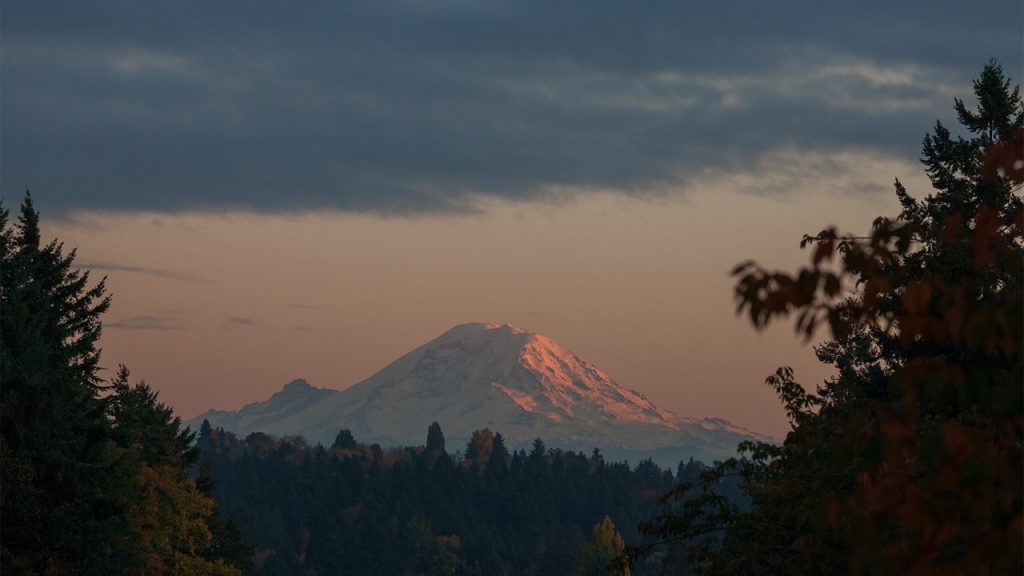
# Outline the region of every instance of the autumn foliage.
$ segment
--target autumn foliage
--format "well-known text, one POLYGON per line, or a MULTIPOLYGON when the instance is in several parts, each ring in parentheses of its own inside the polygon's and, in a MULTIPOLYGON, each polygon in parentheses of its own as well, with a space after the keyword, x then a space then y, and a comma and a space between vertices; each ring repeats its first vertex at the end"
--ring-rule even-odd
POLYGON ((935 190, 919 201, 897 180, 895 189, 903 210, 896 218, 877 218, 868 236, 840 235, 833 227, 803 239, 801 246, 810 248, 810 264, 794 273, 771 271, 749 261, 735 267, 737 308, 758 328, 792 316, 798 333, 808 340, 826 326, 832 338, 815 348, 819 359, 836 367, 836 375, 811 393, 794 381, 792 371, 784 368, 768 379, 785 406, 793 428, 782 445, 750 444, 741 447, 749 456, 726 464, 705 478, 704 494, 683 499, 680 492, 665 498, 666 513, 645 527, 655 537, 689 542, 691 559, 709 573, 735 573, 757 567, 759 573, 1011 574, 1024 570, 1022 495, 1024 389, 1022 287, 1024 276, 1024 210, 1020 194, 1024 177, 1024 116, 1019 93, 992 61, 974 84, 976 110, 956 99, 954 108, 968 137, 954 137, 940 122, 924 140, 922 162, 935 190), (749 512, 716 508, 712 486, 725 469, 744 475, 754 506, 749 512))

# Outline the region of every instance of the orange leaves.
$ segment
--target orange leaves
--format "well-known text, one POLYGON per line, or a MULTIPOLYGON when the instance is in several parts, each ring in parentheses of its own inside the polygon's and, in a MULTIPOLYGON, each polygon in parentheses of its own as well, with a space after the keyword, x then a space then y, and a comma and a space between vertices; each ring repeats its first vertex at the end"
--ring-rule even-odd
POLYGON ((153 467, 143 463, 140 467, 138 481, 143 496, 135 505, 132 516, 132 532, 148 574, 205 574, 223 576, 239 576, 239 571, 220 562, 211 562, 202 558, 199 553, 211 544, 212 536, 207 521, 214 512, 215 503, 212 498, 200 492, 193 481, 186 478, 183 471, 172 466, 153 467))
MULTIPOLYGON (((759 329, 766 327, 775 317, 786 316, 794 311, 798 311, 796 330, 809 340, 818 326, 829 318, 829 303, 841 293, 842 281, 837 274, 817 267, 801 269, 795 276, 780 272, 770 272, 752 262, 747 261, 735 267, 732 274, 740 277, 735 290, 738 314, 747 309, 752 324, 759 329)), ((815 250, 815 265, 823 260, 830 260, 834 252, 834 241, 827 240, 831 245, 828 250, 815 250)))
POLYGON ((835 248, 835 237, 830 237, 818 242, 813 253, 812 260, 812 264, 816 269, 823 260, 831 260, 833 256, 835 248))
POLYGON ((834 495, 829 498, 826 509, 826 518, 830 527, 834 530, 837 530, 845 519, 847 515, 847 511, 838 497, 834 495))
POLYGON ((808 341, 823 323, 828 323, 834 337, 849 327, 840 321, 839 309, 853 305, 848 296, 856 295, 859 308, 854 315, 856 321, 888 327, 894 322, 886 303, 896 295, 901 278, 893 274, 908 254, 917 230, 905 222, 881 218, 875 221, 872 235, 868 237, 838 236, 833 228, 826 229, 814 236, 804 235, 800 247, 814 245, 809 266, 800 269, 794 274, 770 272, 750 260, 733 268, 732 275, 739 277, 735 290, 738 314, 747 311, 754 328, 761 329, 777 318, 795 314, 795 330, 808 341), (847 293, 845 288, 859 285, 859 290, 847 293))
POLYGON ((948 421, 942 427, 941 433, 944 447, 947 452, 955 454, 965 455, 972 451, 973 446, 976 442, 976 436, 971 429, 956 421, 948 421))
POLYGON ((925 281, 919 281, 913 283, 906 288, 902 296, 902 300, 904 307, 906 313, 911 315, 927 313, 930 308, 933 291, 931 282, 925 281))
MULTIPOLYGON (((793 470, 818 472, 808 461, 846 478, 846 493, 821 501, 816 512, 822 525, 837 533, 854 530, 850 553, 851 569, 868 573, 1011 573, 1021 568, 1022 502, 1021 484, 1022 404, 1021 366, 1024 353, 1024 207, 1016 195, 997 204, 1000 183, 979 183, 975 189, 916 204, 906 199, 908 221, 877 219, 870 237, 838 237, 832 229, 804 238, 801 246, 813 245, 808 265, 792 273, 769 271, 750 261, 735 268, 737 312, 746 312, 757 329, 792 314, 797 331, 808 339, 827 320, 837 341, 858 330, 870 337, 873 348, 845 348, 849 389, 833 387, 826 396, 809 394, 792 381, 792 372, 781 370, 767 380, 783 402, 794 429, 787 438, 786 457, 771 461, 766 467, 781 488, 776 497, 787 503, 799 497, 793 492, 834 489, 828 476, 824 488, 793 475, 793 470), (814 460, 826 423, 843 425, 826 464, 814 460), (877 361, 881 386, 860 388, 870 375, 858 369, 877 361)), ((1019 183, 1024 180, 1024 168, 1001 172, 1019 183)), ((994 161, 1006 169, 1006 149, 994 161)), ((803 550, 805 541, 795 538, 795 548, 803 550)))
MULTIPOLYGON (((976 278, 906 266, 907 259, 933 258, 911 244, 920 231, 906 222, 878 219, 870 238, 838 237, 832 229, 802 239, 801 246, 814 244, 809 265, 791 273, 767 270, 750 260, 739 265, 731 273, 739 277, 735 290, 738 314, 746 312, 755 328, 762 329, 774 320, 793 315, 796 331, 808 341, 823 322, 829 324, 834 338, 846 327, 840 320, 840 308, 855 309, 851 319, 894 333, 905 349, 925 340, 937 343, 943 341, 962 342, 988 353, 1005 352, 1019 341, 1007 337, 1014 330, 999 316, 978 309, 977 303, 983 294, 976 278), (853 302, 843 297, 847 286, 856 286, 853 302)), ((957 211, 943 217, 931 250, 959 251, 963 246, 970 246, 964 264, 951 263, 946 266, 968 266, 975 274, 1005 274, 1007 267, 1020 268, 1019 246, 1024 234, 1024 209, 1005 216, 994 209, 982 206, 969 215, 957 211)))
POLYGON ((999 231, 1000 223, 999 215, 995 210, 986 207, 980 209, 974 220, 974 228, 972 232, 973 256, 973 264, 976 271, 992 266, 996 263, 997 247, 1002 244, 999 231))
POLYGON ((900 344, 905 348, 910 346, 924 334, 939 338, 943 336, 939 324, 931 313, 934 294, 932 283, 927 281, 918 281, 907 287, 902 294, 901 301, 904 311, 900 318, 900 344))
POLYGON ((1021 490, 1024 453, 1024 248, 1024 133, 1019 90, 1010 91, 997 64, 991 62, 975 87, 981 107, 974 113, 957 100, 959 119, 974 136, 954 138, 940 123, 926 139, 922 161, 935 190, 918 201, 897 181, 896 190, 902 209, 897 218, 877 218, 868 236, 838 236, 833 228, 802 239, 800 248, 811 247, 808 264, 792 273, 769 271, 750 261, 735 269, 737 312, 747 312, 756 328, 790 315, 806 339, 827 319, 835 337, 817 348, 818 358, 837 367, 839 373, 812 394, 795 389, 790 372, 782 371, 769 378, 794 425, 777 457, 761 469, 764 486, 759 503, 773 521, 794 530, 779 540, 800 552, 786 559, 827 559, 817 548, 834 547, 847 563, 831 572, 809 564, 802 573, 983 574, 1021 573, 1024 568, 1024 494, 1021 490), (794 508, 808 525, 791 524, 794 508))

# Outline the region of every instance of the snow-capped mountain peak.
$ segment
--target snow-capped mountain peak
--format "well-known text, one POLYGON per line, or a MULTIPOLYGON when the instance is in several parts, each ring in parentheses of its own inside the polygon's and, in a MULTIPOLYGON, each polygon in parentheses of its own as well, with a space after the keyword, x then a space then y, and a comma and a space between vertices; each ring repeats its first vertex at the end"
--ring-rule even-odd
POLYGON ((685 447, 692 456, 729 455, 738 441, 757 436, 724 422, 683 418, 657 407, 638 392, 626 389, 598 368, 545 336, 506 324, 469 323, 455 326, 422 346, 402 356, 366 380, 340 391, 315 388, 300 379, 292 382, 266 402, 249 405, 235 413, 214 411, 202 416, 211 417, 211 423, 242 433, 258 431, 274 434, 301 435, 314 442, 329 443, 340 428, 348 427, 359 440, 394 445, 422 444, 428 425, 437 420, 448 438, 466 440, 474 430, 486 427, 502 433, 512 446, 526 445, 538 436, 550 445, 577 449, 672 450, 674 455, 685 447))
POLYGON ((618 420, 624 422, 641 422, 674 428, 675 414, 659 409, 639 393, 624 388, 601 370, 543 335, 509 325, 475 323, 456 326, 426 345, 417 368, 453 370, 456 363, 486 367, 486 378, 469 378, 502 393, 524 412, 539 415, 553 421, 576 417, 618 420))
POLYGON ((672 426, 675 416, 669 412, 660 410, 639 393, 622 387, 603 371, 542 335, 531 334, 517 356, 519 364, 534 374, 540 386, 538 391, 550 405, 570 416, 583 404, 596 407, 609 417, 624 421, 633 421, 672 426))

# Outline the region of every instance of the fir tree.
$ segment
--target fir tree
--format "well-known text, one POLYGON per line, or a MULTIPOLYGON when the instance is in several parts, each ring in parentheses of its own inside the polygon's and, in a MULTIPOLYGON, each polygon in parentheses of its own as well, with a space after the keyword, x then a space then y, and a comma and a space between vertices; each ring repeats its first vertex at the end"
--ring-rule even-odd
POLYGON ((72 574, 99 571, 104 563, 117 566, 110 547, 123 527, 125 502, 119 498, 121 478, 99 473, 114 466, 115 453, 97 391, 101 387, 98 375, 100 316, 110 305, 103 281, 91 286, 88 272, 79 272, 73 265, 75 253, 65 254, 60 243, 41 244, 39 217, 27 192, 16 224, 9 228, 6 209, 0 206, 0 382, 0 497, 4 506, 1 531, 4 568, 16 570, 41 570, 49 566, 72 574))
POLYGON ((431 455, 440 455, 445 453, 445 438, 440 425, 435 421, 429 426, 427 435, 426 446, 426 452, 431 455))
POLYGON ((330 448, 334 449, 351 450, 357 448, 358 445, 351 431, 347 428, 343 428, 338 433, 330 448))
POLYGON ((506 447, 503 436, 499 433, 495 433, 493 437, 490 453, 488 457, 486 467, 489 472, 498 473, 504 472, 508 470, 508 466, 510 459, 510 455, 506 447))
POLYGON ((206 574, 230 576, 240 572, 212 553, 214 543, 208 523, 215 505, 185 474, 193 459, 192 436, 146 384, 129 385, 124 367, 108 386, 98 377, 100 317, 110 304, 103 281, 90 287, 89 274, 74 268, 74 251, 66 255, 57 240, 42 247, 38 216, 27 193, 16 226, 8 227, 7 212, 0 206, 0 394, 0 494, 2 509, 0 564, 4 573, 105 575, 110 574, 206 574))

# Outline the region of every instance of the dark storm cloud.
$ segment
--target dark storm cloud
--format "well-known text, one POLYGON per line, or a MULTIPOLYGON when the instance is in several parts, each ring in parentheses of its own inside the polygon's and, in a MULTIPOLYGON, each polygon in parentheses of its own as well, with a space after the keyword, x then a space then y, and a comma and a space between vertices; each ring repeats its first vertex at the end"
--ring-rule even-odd
POLYGON ((529 199, 553 187, 621 189, 635 193, 660 190, 705 167, 730 170, 778 146, 820 150, 838 146, 874 148, 914 157, 922 135, 937 117, 951 118, 952 95, 968 96, 970 81, 990 57, 1000 58, 1010 76, 1020 80, 1022 7, 1019 2, 862 2, 843 8, 820 2, 631 3, 623 2, 510 2, 413 0, 402 2, 129 2, 7 3, 2 22, 2 192, 13 197, 29 186, 49 210, 100 209, 176 211, 240 208, 274 212, 328 208, 389 213, 473 210, 477 195, 529 199))

